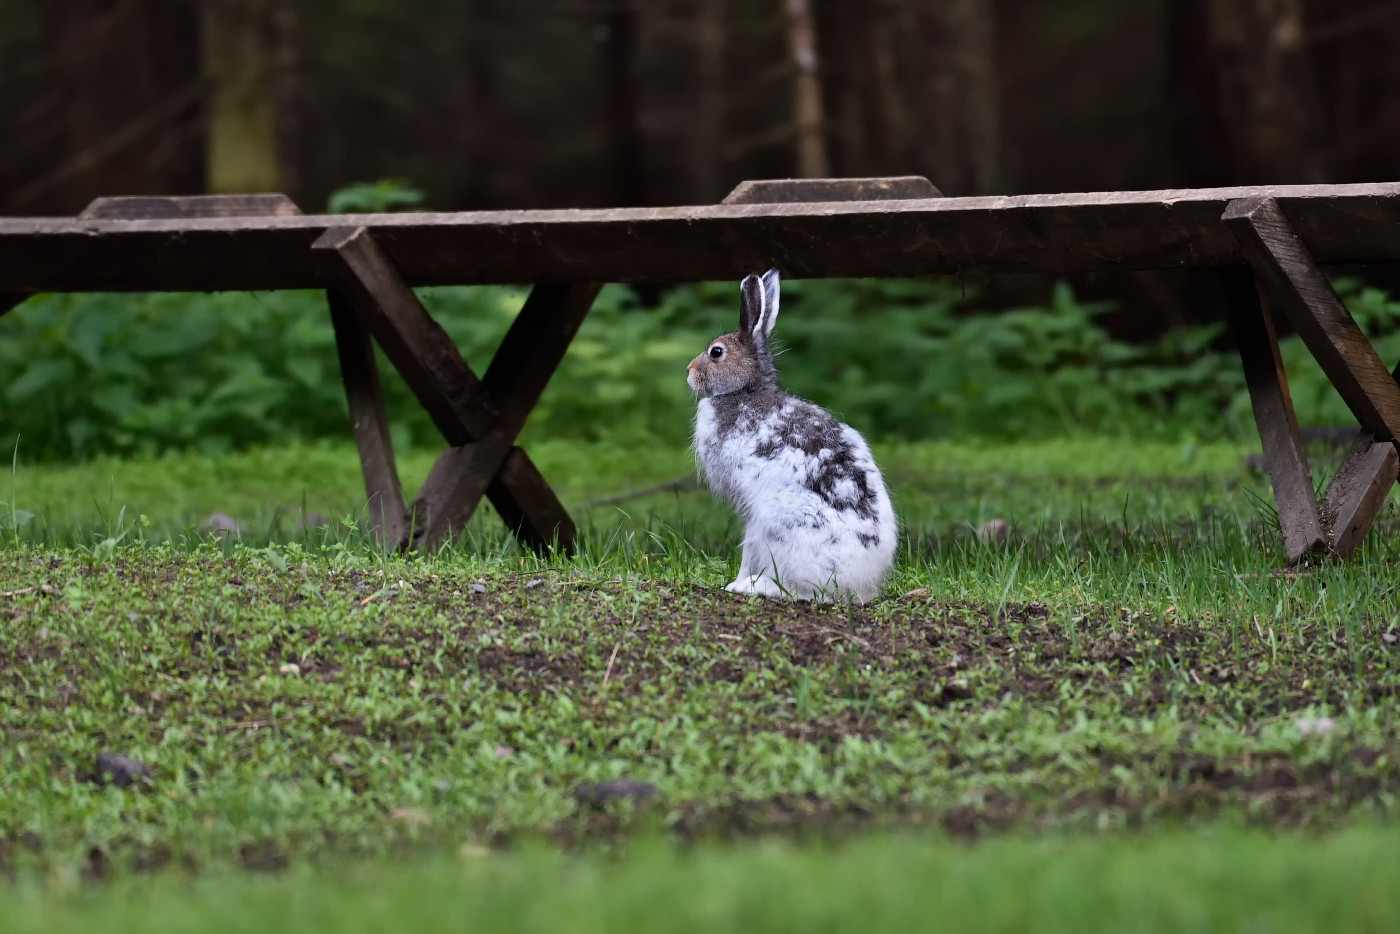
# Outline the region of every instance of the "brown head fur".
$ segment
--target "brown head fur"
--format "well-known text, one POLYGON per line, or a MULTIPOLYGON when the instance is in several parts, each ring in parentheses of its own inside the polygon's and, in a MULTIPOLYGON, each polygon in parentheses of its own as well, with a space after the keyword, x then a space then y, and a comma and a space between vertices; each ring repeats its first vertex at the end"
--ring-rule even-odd
POLYGON ((774 269, 760 277, 756 275, 747 276, 741 284, 740 330, 720 335, 712 340, 704 351, 689 363, 687 380, 692 389, 702 397, 720 396, 744 390, 751 391, 776 387, 777 375, 768 339, 775 323, 778 311, 779 273, 774 269))

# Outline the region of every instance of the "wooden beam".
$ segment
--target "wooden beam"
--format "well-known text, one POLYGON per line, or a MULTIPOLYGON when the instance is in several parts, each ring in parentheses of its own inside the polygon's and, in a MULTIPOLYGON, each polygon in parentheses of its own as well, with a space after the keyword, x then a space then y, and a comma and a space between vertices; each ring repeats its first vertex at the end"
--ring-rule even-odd
POLYGON ((493 483, 511 453, 517 436, 599 291, 598 285, 537 285, 493 358, 484 380, 479 382, 441 327, 430 317, 365 227, 329 231, 314 248, 333 252, 338 261, 337 285, 421 402, 451 446, 438 459, 408 513, 413 547, 433 549, 464 528, 484 495, 491 489, 493 502, 510 527, 536 548, 557 541, 565 549, 572 548, 573 524, 559 521, 562 506, 537 471, 520 465, 498 483, 493 483))
POLYGON ((1324 551, 1329 543, 1321 522, 1308 463, 1296 419, 1271 317, 1261 303, 1253 276, 1245 269, 1222 270, 1221 278, 1232 329, 1241 358, 1266 467, 1269 474, 1289 565, 1295 565, 1306 557, 1324 551))
POLYGON ((943 194, 924 176, 900 176, 895 177, 820 179, 798 179, 752 180, 742 182, 723 199, 722 204, 810 203, 941 198, 943 194))
MULTIPOLYGON (((513 446, 513 438, 507 438, 501 430, 495 429, 483 438, 464 445, 450 447, 439 455, 413 502, 409 512, 412 529, 411 547, 427 551, 434 550, 461 532, 466 526, 513 446)), ((522 504, 513 504, 512 514, 525 512, 522 504)))
POLYGON ((595 283, 562 284, 542 283, 534 288, 492 359, 483 380, 484 386, 500 414, 501 422, 512 435, 520 431, 590 310, 602 286, 595 283))
POLYGON ((141 220, 250 217, 281 217, 302 215, 301 209, 284 194, 235 194, 231 195, 170 196, 132 196, 104 197, 96 199, 77 217, 81 220, 111 219, 120 220, 141 220))
MULTIPOLYGON (((477 442, 451 448, 439 457, 412 506, 415 546, 431 550, 463 529, 514 447, 514 441, 601 289, 599 284, 543 285, 536 286, 494 357, 483 382, 501 417, 491 431, 477 442)), ((495 504, 505 519, 519 523, 518 516, 529 516, 530 529, 525 540, 540 543, 558 538, 561 549, 572 549, 571 523, 566 527, 557 520, 557 500, 535 470, 515 470, 496 489, 498 496, 520 495, 513 504, 495 504), (534 492, 521 492, 533 483, 534 492), (536 505, 545 511, 536 516, 536 505)))
POLYGON ((1390 441, 1400 437, 1400 389, 1323 274, 1275 200, 1266 198, 1232 201, 1222 218, 1235 236, 1272 305, 1284 311, 1326 374, 1363 427, 1373 431, 1380 440, 1390 441))
POLYGON ((443 328, 429 314, 365 227, 330 229, 311 249, 335 256, 335 287, 346 295, 445 438, 454 447, 486 435, 496 421, 491 401, 443 328))
POLYGON ((573 552, 576 530, 572 519, 523 449, 515 447, 509 453, 487 489, 487 496, 508 528, 523 542, 538 553, 546 553, 553 548, 567 554, 573 552))
POLYGON ((369 517, 377 539, 385 548, 396 549, 408 543, 408 521, 378 376, 373 344, 352 304, 339 292, 329 291, 328 299, 351 422, 364 479, 369 517))
POLYGON ((1400 458, 1393 443, 1377 440, 1367 431, 1357 441, 1330 484, 1323 501, 1323 512, 1330 525, 1333 554, 1342 558, 1348 557, 1360 546, 1400 475, 1400 458))
MULTIPOLYGON (((740 204, 661 208, 362 215, 352 222, 367 227, 407 285, 588 281, 657 282, 736 280, 754 270, 776 266, 790 278, 1100 271, 1238 265, 1242 250, 1219 220, 1229 202, 1248 197, 1275 197, 1290 217, 1304 244, 1318 262, 1400 261, 1400 183, 1364 185, 1275 187, 790 204, 740 204)), ((308 249, 326 230, 347 225, 344 215, 128 221, 39 218, 0 219, 0 292, 196 290, 323 288, 335 285, 335 255, 308 249)))

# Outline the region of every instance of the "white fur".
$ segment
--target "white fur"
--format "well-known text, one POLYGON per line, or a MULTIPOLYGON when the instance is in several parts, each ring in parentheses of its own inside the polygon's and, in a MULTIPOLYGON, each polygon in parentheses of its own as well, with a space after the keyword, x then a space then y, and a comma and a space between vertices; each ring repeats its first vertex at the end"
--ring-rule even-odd
MULTIPOLYGON (((782 447, 774 457, 758 456, 756 449, 775 438, 782 425, 797 407, 812 404, 789 396, 780 409, 739 422, 741 428, 720 439, 713 400, 706 398, 699 401, 694 436, 697 464, 713 492, 730 503, 746 524, 739 575, 726 589, 735 592, 801 599, 833 600, 848 595, 864 601, 875 597, 892 566, 898 526, 883 480, 862 436, 846 425, 840 427, 875 498, 874 517, 862 517, 852 510, 837 510, 804 484, 834 452, 826 448, 811 456, 793 447, 782 447), (878 536, 878 544, 868 547, 860 541, 860 536, 878 536)), ((834 496, 854 500, 857 490, 852 482, 849 490, 835 489, 834 496)))

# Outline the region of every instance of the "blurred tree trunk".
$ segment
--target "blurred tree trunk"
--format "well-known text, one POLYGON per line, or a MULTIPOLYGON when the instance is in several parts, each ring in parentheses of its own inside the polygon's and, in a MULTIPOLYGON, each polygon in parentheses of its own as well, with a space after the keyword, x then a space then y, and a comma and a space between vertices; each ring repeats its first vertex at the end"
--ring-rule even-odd
POLYGON ((1306 44, 1301 0, 1208 0, 1207 19, 1220 97, 1220 108, 1229 141, 1232 175, 1237 183, 1312 183, 1326 181, 1332 175, 1327 133, 1306 44))
POLYGON ((273 0, 202 0, 205 77, 209 83, 207 146, 207 185, 214 193, 281 191, 283 184, 278 132, 277 3, 273 0))
POLYGON ((922 101, 920 139, 923 170, 940 190, 949 195, 961 195, 971 190, 961 158, 960 81, 955 59, 955 49, 945 14, 948 0, 912 0, 918 3, 916 60, 921 67, 923 93, 917 96, 922 101))
POLYGON ((900 73, 894 35, 898 30, 911 28, 905 17, 907 3, 883 2, 878 7, 879 14, 874 17, 867 38, 869 56, 873 73, 872 88, 875 94, 883 139, 882 152, 882 172, 896 174, 913 171, 917 161, 913 156, 913 130, 900 73))
POLYGON ((809 0, 785 0, 789 47, 795 69, 793 100, 793 122, 795 133, 797 171, 800 177, 819 178, 830 176, 830 167, 826 145, 822 96, 818 68, 817 43, 815 25, 809 0))
POLYGON ((199 189, 199 152, 196 132, 200 94, 197 19, 183 0, 43 0, 41 19, 51 42, 49 54, 53 88, 44 111, 31 118, 31 125, 52 139, 47 166, 18 185, 7 200, 11 210, 75 213, 95 197, 108 195, 181 193, 199 189))
POLYGON ((498 81, 496 51, 498 46, 499 14, 495 0, 468 0, 459 12, 460 46, 465 52, 465 67, 459 71, 457 108, 455 114, 455 146, 462 156, 456 166, 456 206, 473 211, 498 206, 492 192, 498 163, 511 158, 513 139, 507 137, 496 120, 498 81))
POLYGON ((979 195, 1000 192, 1003 186, 1001 124, 997 54, 997 20, 994 0, 946 0, 945 14, 949 36, 955 54, 957 80, 960 86, 960 114, 964 140, 964 156, 969 168, 968 175, 972 190, 979 195))
POLYGON ((697 58, 697 113, 693 159, 694 194, 697 204, 718 202, 726 194, 722 189, 723 148, 726 122, 726 101, 724 0, 697 0, 695 35, 697 58))
POLYGON ((638 38, 638 16, 631 0, 620 0, 605 14, 601 45, 603 76, 609 197, 613 206, 637 206, 646 203, 643 140, 639 123, 636 69, 638 38))
POLYGON ((1168 8, 1167 34, 1168 52, 1168 105, 1172 145, 1181 176, 1168 182, 1173 186, 1204 187, 1227 185, 1232 183, 1230 135, 1224 120, 1218 71, 1215 66, 1208 7, 1215 0, 1172 0, 1168 8))
POLYGON ((924 89, 920 148, 926 172, 940 189, 950 195, 991 194, 1004 190, 1005 178, 1000 93, 1001 75, 998 63, 998 21, 994 0, 911 0, 919 5, 909 29, 919 34, 921 45, 919 58, 924 89))

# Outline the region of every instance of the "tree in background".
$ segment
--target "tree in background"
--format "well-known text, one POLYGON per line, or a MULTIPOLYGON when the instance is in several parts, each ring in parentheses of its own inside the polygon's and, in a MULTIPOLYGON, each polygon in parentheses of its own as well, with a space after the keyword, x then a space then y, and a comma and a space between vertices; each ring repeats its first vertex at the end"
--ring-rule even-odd
POLYGON ((796 174, 801 177, 816 178, 827 177, 831 174, 825 139, 826 132, 818 67, 817 40, 814 19, 808 0, 784 0, 791 59, 794 67, 793 92, 793 124, 795 147, 796 174))
POLYGON ((285 0, 201 0, 203 66, 208 85, 207 144, 207 190, 218 193, 274 192, 284 190, 283 166, 279 148, 279 40, 279 26, 285 28, 290 4, 285 0))
POLYGON ((1327 133, 1311 61, 1308 57, 1302 0, 1211 0, 1206 10, 1213 63, 1217 76, 1221 125, 1225 128, 1232 176, 1256 182, 1325 182, 1335 178, 1327 133))
POLYGON ((0 133, 0 165, 12 166, 8 185, 0 191, 0 208, 11 214, 47 210, 74 213, 100 195, 124 192, 175 193, 199 189, 199 107, 203 94, 199 71, 198 26, 193 6, 184 0, 47 0, 33 8, 44 55, 31 57, 19 42, 0 44, 0 54, 44 76, 46 87, 28 86, 29 98, 0 102, 20 119, 9 134, 0 133))

